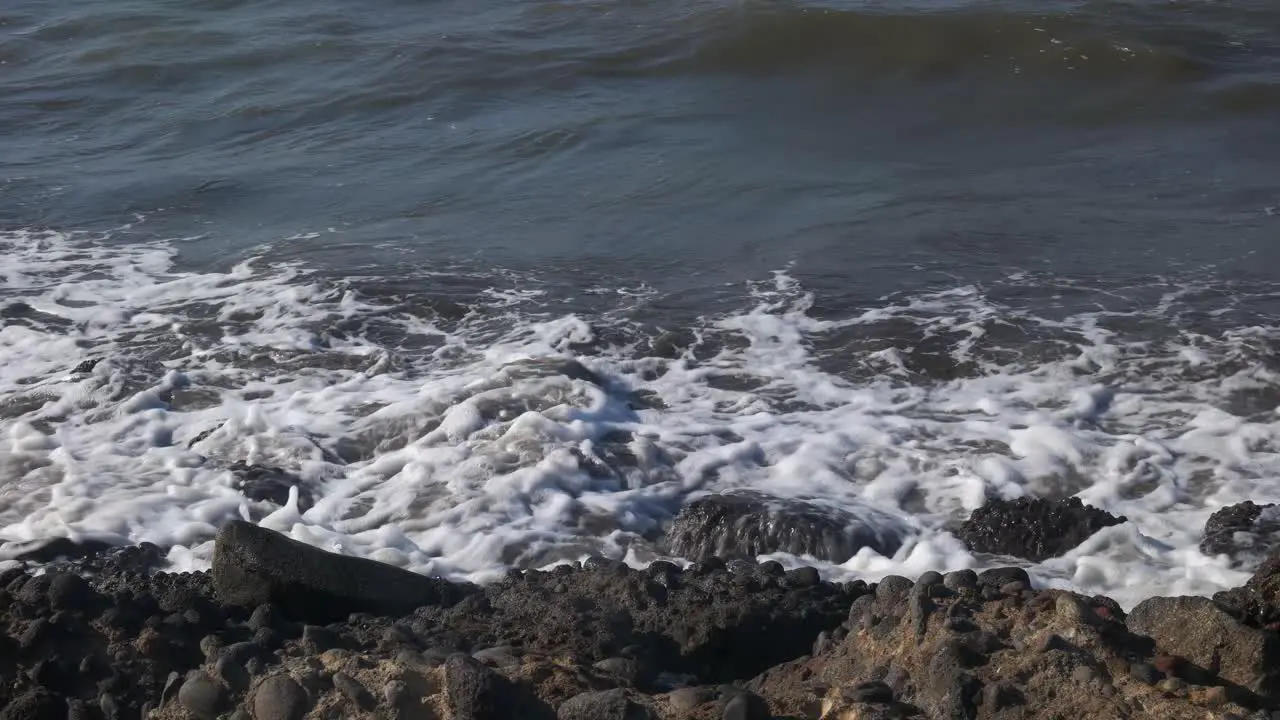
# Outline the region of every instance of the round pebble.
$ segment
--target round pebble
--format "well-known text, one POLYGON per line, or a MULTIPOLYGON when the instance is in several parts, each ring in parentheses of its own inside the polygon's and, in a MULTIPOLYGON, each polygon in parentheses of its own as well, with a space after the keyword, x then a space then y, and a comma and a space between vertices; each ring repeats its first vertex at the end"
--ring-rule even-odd
POLYGON ((253 704, 255 717, 259 720, 301 720, 309 709, 309 699, 304 689, 291 677, 285 674, 276 674, 266 679, 258 688, 255 694, 253 704))
POLYGON ((194 716, 203 720, 216 720, 221 712, 224 698, 223 688, 219 684, 202 671, 193 671, 182 684, 177 694, 178 702, 194 716))

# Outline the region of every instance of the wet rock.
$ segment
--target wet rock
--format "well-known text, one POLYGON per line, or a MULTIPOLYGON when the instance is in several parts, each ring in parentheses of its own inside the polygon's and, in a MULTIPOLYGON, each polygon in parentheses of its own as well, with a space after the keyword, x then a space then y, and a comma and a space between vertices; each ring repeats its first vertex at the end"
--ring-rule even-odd
POLYGON ((286 674, 276 674, 264 680, 254 693, 253 707, 256 720, 301 720, 310 708, 310 703, 306 691, 293 678, 286 674))
POLYGON ((910 534, 908 528, 896 518, 869 508, 837 509, 803 501, 778 498, 756 493, 742 492, 707 496, 686 504, 677 515, 666 540, 673 554, 692 559, 751 557, 776 552, 808 555, 838 563, 846 561, 864 546, 885 555, 892 555, 910 534))
POLYGON ((1246 626, 1229 615, 1207 598, 1197 597, 1156 597, 1139 603, 1128 615, 1126 621, 1129 631, 1152 638, 1159 649, 1168 654, 1179 656, 1203 668, 1216 668, 1220 677, 1260 695, 1280 700, 1280 635, 1246 626))
POLYGON ((914 585, 910 579, 895 575, 883 577, 875 587, 875 597, 878 604, 883 605, 891 605, 904 601, 914 585))
POLYGON ((557 714, 558 720, 647 720, 653 716, 645 706, 633 701, 625 690, 616 689, 580 694, 566 701, 559 707, 557 714))
POLYGON ((302 620, 322 621, 343 618, 355 612, 395 615, 406 614, 423 605, 450 603, 463 595, 456 586, 442 580, 424 577, 405 570, 366 559, 329 553, 246 522, 233 521, 223 526, 216 536, 212 575, 218 598, 228 604, 251 607, 271 602, 287 615, 302 620))
POLYGON ((26 302, 16 301, 6 305, 0 309, 0 318, 11 319, 21 318, 35 315, 38 311, 26 302))
POLYGON ((73 368, 72 374, 79 375, 92 373, 95 367, 100 363, 103 358, 90 358, 82 361, 73 368))
POLYGON ((958 535, 972 551, 1019 557, 1037 562, 1059 556, 1076 547, 1101 529, 1125 522, 1126 518, 1114 516, 1103 510, 1083 504, 1079 498, 1056 500, 1024 497, 1009 501, 993 500, 973 512, 961 527, 958 535))
POLYGON ((976 572, 972 570, 965 569, 965 570, 952 571, 944 575, 943 582, 944 587, 954 591, 958 591, 977 587, 978 583, 978 576, 976 572))
POLYGON ((21 543, 8 543, 0 547, 0 560, 15 560, 32 563, 42 564, 60 560, 79 560, 108 551, 112 548, 111 544, 100 540, 90 539, 73 540, 69 538, 55 538, 21 543))
POLYGON ((805 567, 797 568, 787 572, 785 577, 789 586, 794 587, 811 587, 817 585, 821 582, 821 576, 817 569, 806 566, 805 567))
POLYGON ((1018 582, 1029 588, 1031 583, 1029 575, 1024 568, 1018 567, 989 568, 978 575, 978 582, 980 586, 998 590, 1013 582, 1018 582))
POLYGON ((1280 543, 1280 508, 1273 504, 1260 505, 1248 501, 1225 507, 1212 514, 1205 524, 1200 549, 1207 555, 1228 555, 1235 566, 1257 557, 1264 557, 1280 543))
POLYGON ((247 465, 238 461, 227 468, 234 476, 233 486, 248 499, 283 506, 287 504, 291 488, 296 487, 298 491, 298 509, 304 512, 313 505, 314 499, 311 492, 301 478, 284 470, 269 466, 247 465))
POLYGON ((225 703, 225 697, 223 689, 219 683, 201 671, 194 671, 186 677, 177 693, 177 700, 183 707, 195 717, 204 720, 216 720, 222 711, 225 703))
POLYGON ((1244 586, 1214 594, 1214 601, 1228 612, 1245 623, 1260 628, 1280 629, 1280 549, 1272 553, 1258 568, 1244 586))

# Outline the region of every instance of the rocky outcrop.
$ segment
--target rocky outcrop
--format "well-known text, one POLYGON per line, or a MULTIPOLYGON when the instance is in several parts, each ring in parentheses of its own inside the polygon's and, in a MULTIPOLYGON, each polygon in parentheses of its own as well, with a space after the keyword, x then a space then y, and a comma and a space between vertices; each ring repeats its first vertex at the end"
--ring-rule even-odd
MULTIPOLYGON (((1264 687, 1270 670, 1260 665, 1205 667, 1188 658, 1171 655, 1156 642, 1130 630, 1111 601, 1058 590, 1032 591, 1024 581, 1004 579, 999 588, 974 576, 947 578, 930 572, 915 582, 887 581, 853 604, 841 641, 828 643, 811 656, 769 669, 747 685, 769 701, 775 716, 841 719, 906 717, 992 719, 1050 717, 1081 719, 1158 718, 1254 717, 1256 708, 1271 707, 1270 699, 1252 690, 1264 687)), ((1184 620, 1201 618, 1199 608, 1184 620)), ((1174 614, 1191 608, 1169 607, 1174 614)))
POLYGON ((234 479, 232 485, 248 499, 283 506, 287 504, 291 489, 296 488, 298 495, 298 510, 303 513, 312 506, 314 501, 310 488, 297 476, 282 469, 269 466, 250 465, 237 461, 228 467, 234 479))
POLYGON ((1227 612, 1243 622, 1252 626, 1274 631, 1280 631, 1280 550, 1277 550, 1261 564, 1244 586, 1215 594, 1214 601, 1227 612))
POLYGON ((1280 513, 1273 504, 1259 505, 1249 501, 1225 507, 1212 514, 1205 524, 1200 549, 1207 555, 1227 555, 1235 566, 1254 559, 1264 557, 1280 543, 1280 513))
MULTIPOLYGON (((1025 570, 1010 568, 886 578, 875 585, 828 583, 809 567, 785 572, 780 564, 709 559, 683 570, 661 561, 642 571, 600 558, 546 572, 524 570, 486 587, 457 586, 437 579, 406 583, 394 567, 352 569, 349 558, 302 545, 268 531, 234 524, 220 534, 215 565, 230 573, 154 574, 143 564, 91 564, 39 574, 18 567, 0 575, 0 718, 307 720, 338 717, 351 720, 485 718, 664 720, 763 720, 771 717, 839 719, 906 718, 1018 718, 1145 719, 1260 718, 1277 709, 1277 633, 1249 623, 1205 598, 1156 598, 1138 605, 1126 618, 1114 601, 1057 590, 1032 590, 1025 570), (386 578, 421 604, 404 613, 389 612, 407 596, 346 590, 338 596, 327 578, 350 571, 366 580, 386 578), (352 612, 342 616, 291 604, 308 589, 352 612), (235 589, 256 585, 245 603, 225 601, 225 580, 235 589)), ((1265 594, 1276 574, 1263 566, 1254 588, 1265 594)))
POLYGON ((785 573, 779 563, 737 564, 731 572, 723 562, 712 560, 683 571, 662 561, 640 572, 620 563, 596 558, 588 561, 580 571, 565 565, 550 572, 530 571, 519 573, 454 607, 419 608, 409 625, 426 632, 431 628, 447 628, 455 635, 488 644, 511 644, 544 653, 565 653, 607 663, 607 672, 644 679, 662 672, 687 674, 718 682, 750 676, 771 665, 806 653, 819 633, 838 626, 856 596, 866 592, 866 584, 835 585, 818 581, 815 574, 785 573))
POLYGON ((1129 613, 1126 623, 1130 631, 1153 639, 1158 650, 1167 655, 1179 657, 1203 671, 1264 697, 1273 704, 1280 702, 1280 634, 1245 626, 1205 597, 1155 597, 1142 602, 1129 613))
POLYGON ((467 589, 367 559, 329 553, 243 521, 232 521, 224 526, 216 536, 212 575, 218 598, 227 604, 251 608, 270 603, 296 619, 316 622, 343 618, 356 611, 401 616, 420 606, 455 601, 466 594, 467 589))
POLYGON ((706 496, 686 504, 674 520, 667 539, 671 554, 695 560, 717 557, 724 559, 742 557, 753 559, 759 555, 780 552, 813 557, 838 563, 846 561, 862 548, 868 547, 883 555, 892 556, 909 536, 909 529, 896 518, 869 508, 840 509, 798 500, 777 498, 757 493, 741 492, 706 496))
POLYGON ((1103 510, 1084 505, 1079 498, 1056 500, 1023 497, 1013 500, 993 500, 971 513, 958 532, 959 536, 972 551, 1021 558, 1037 562, 1061 555, 1076 547, 1101 529, 1125 522, 1126 518, 1112 515, 1103 510))

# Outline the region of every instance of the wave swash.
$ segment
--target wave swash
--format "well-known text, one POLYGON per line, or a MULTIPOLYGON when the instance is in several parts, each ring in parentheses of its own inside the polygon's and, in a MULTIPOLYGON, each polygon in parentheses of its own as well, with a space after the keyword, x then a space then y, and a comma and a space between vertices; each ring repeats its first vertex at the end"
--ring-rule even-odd
POLYGON ((359 279, 331 280, 299 264, 242 263, 221 273, 179 270, 176 243, 122 244, 103 237, 30 231, 1 234, 0 335, 0 537, 10 547, 49 536, 160 545, 175 569, 207 567, 217 526, 244 517, 313 545, 455 579, 489 580, 514 567, 542 567, 600 553, 638 566, 663 556, 663 529, 685 502, 708 492, 747 489, 858 511, 905 525, 911 539, 890 558, 864 548, 842 565, 776 555, 785 565, 815 564, 832 580, 1004 565, 1009 560, 971 554, 953 533, 959 521, 990 498, 1075 496, 1129 520, 1101 531, 1070 553, 1028 567, 1039 583, 1113 596, 1126 606, 1156 594, 1205 594, 1240 584, 1249 574, 1197 549, 1204 521, 1215 509, 1241 501, 1280 502, 1274 345, 1280 318, 1262 311, 1275 289, 1229 285, 1202 274, 1200 283, 1149 280, 1126 290, 1019 272, 988 286, 965 285, 894 297, 835 318, 787 272, 743 286, 738 309, 666 329, 641 320, 661 295, 651 288, 597 288, 577 298, 571 314, 533 278, 513 273, 475 274, 476 293, 446 302, 431 294, 438 279, 423 270, 389 293, 359 279), (272 468, 293 484, 283 505, 248 498, 241 485, 245 465, 272 468))

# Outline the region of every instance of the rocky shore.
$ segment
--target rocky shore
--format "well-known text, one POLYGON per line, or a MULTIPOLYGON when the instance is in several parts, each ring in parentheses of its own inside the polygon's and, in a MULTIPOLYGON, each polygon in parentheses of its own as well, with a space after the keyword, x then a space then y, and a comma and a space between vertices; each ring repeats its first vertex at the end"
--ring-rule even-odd
MULTIPOLYGON (((517 718, 580 720, 824 718, 844 720, 894 718, 1280 719, 1280 552, 1263 562, 1247 585, 1214 597, 1151 598, 1126 613, 1111 599, 1032 588, 1026 572, 1016 567, 838 584, 824 582, 816 570, 709 555, 685 569, 660 561, 641 571, 601 558, 548 571, 512 571, 503 581, 482 587, 429 578, 367 560, 328 553, 238 520, 220 529, 210 572, 157 573, 162 554, 153 546, 118 548, 50 544, 27 553, 28 565, 0 573, 0 720, 179 718, 253 720, 345 719, 478 720, 517 718)), ((1015 530, 1030 553, 1047 557, 1116 520, 1069 501, 1052 508, 1023 501, 974 515, 960 533, 979 546, 1015 530), (1036 518, 1044 533, 1006 527, 1015 516, 1036 518)), ((702 505, 693 512, 738 526, 754 552, 790 542, 847 555, 850 539, 828 529, 818 543, 772 532, 767 509, 753 498, 736 519, 702 505)), ((1254 506, 1222 515, 1206 542, 1264 547, 1245 536, 1271 516, 1254 506)), ((699 542, 697 528, 686 524, 681 541, 691 547, 724 549, 732 544, 699 542)), ((866 534, 864 542, 892 544, 894 536, 866 534)))

